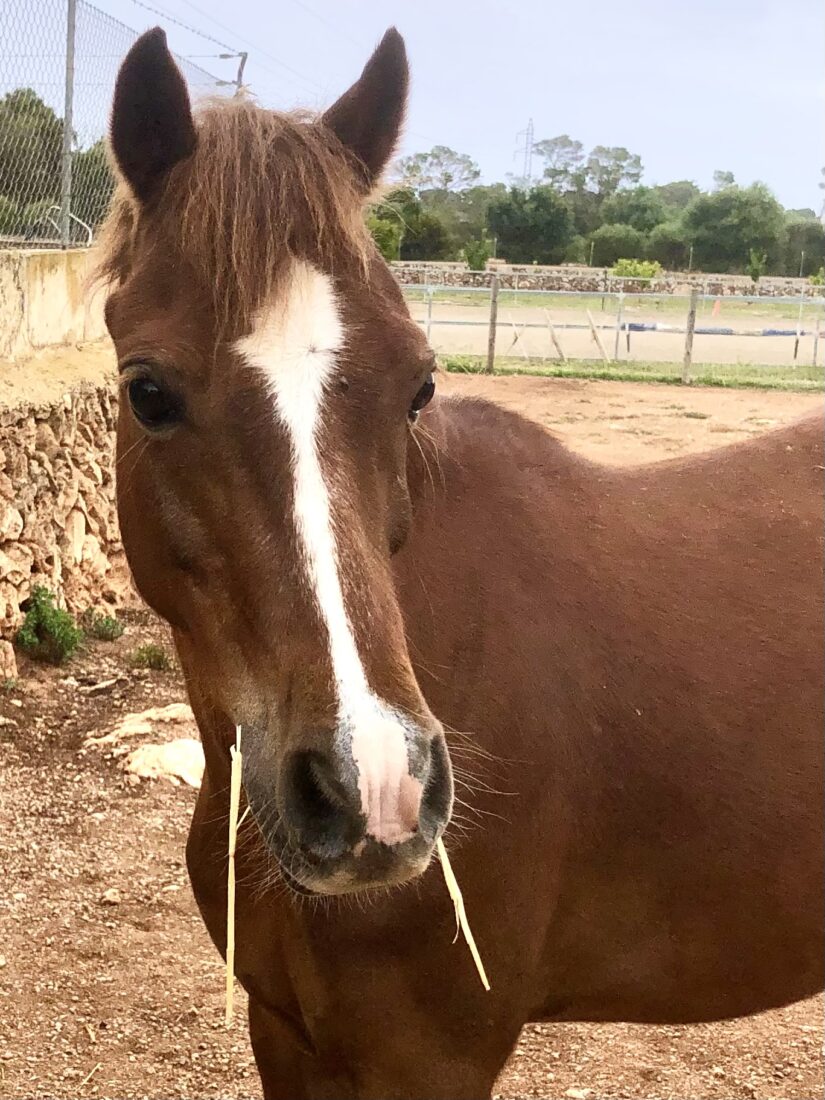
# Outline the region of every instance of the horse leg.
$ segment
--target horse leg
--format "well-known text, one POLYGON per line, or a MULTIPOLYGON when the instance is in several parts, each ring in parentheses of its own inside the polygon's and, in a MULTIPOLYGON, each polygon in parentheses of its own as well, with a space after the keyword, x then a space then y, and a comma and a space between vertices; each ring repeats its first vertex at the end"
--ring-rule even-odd
POLYGON ((483 1100, 491 1095, 492 1088, 518 1037, 520 1026, 498 1020, 495 1027, 480 1027, 440 1029, 437 1018, 410 1019, 404 1028, 381 1027, 379 1023, 355 1036, 342 1032, 324 1034, 317 1049, 295 1026, 251 997, 249 1004, 250 1037, 263 1088, 264 1100, 422 1100, 483 1100))
POLYGON ((317 1057, 308 1042, 298 1032, 297 1028, 250 996, 249 1001, 249 1033, 254 1056, 262 1084, 264 1100, 310 1100, 311 1096, 306 1083, 314 1074, 313 1064, 317 1057))

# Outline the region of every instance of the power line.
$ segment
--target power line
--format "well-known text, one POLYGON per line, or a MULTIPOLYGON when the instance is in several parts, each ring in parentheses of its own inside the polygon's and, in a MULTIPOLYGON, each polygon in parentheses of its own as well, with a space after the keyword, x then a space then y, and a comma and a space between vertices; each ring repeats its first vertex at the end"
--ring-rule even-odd
POLYGON ((144 0, 131 0, 137 5, 202 38, 219 46, 227 52, 217 55, 190 55, 200 57, 216 57, 223 60, 238 59, 239 63, 235 80, 218 80, 218 86, 226 86, 235 85, 236 93, 241 91, 243 74, 248 55, 246 51, 238 51, 226 44, 177 19, 164 11, 144 2, 144 0))
MULTIPOLYGON (((242 43, 251 47, 256 53, 269 59, 317 91, 321 91, 320 86, 272 55, 263 50, 255 43, 250 42, 222 23, 187 0, 182 1, 195 12, 235 37, 242 43)), ((135 4, 203 39, 230 51, 232 57, 241 57, 243 52, 226 43, 157 7, 145 2, 145 0, 130 0, 135 4)), ((278 79, 277 74, 258 62, 258 67, 278 79)))
POLYGON ((209 41, 225 50, 232 50, 233 48, 225 43, 176 18, 168 13, 147 3, 142 0, 131 0, 132 3, 194 34, 207 41, 209 41))
POLYGON ((337 36, 342 36, 361 48, 369 48, 366 43, 355 38, 347 32, 342 30, 339 26, 333 23, 326 17, 317 12, 302 0, 291 0, 291 2, 311 15, 317 20, 328 27, 337 36))

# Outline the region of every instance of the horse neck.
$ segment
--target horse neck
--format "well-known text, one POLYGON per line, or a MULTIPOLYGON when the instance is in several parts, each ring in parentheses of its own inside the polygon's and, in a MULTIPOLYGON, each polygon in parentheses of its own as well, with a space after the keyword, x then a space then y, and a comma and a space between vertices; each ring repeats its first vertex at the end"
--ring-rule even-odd
POLYGON ((601 692, 603 634, 593 624, 605 622, 604 586, 598 581, 608 542, 600 518, 602 482, 613 474, 577 457, 536 424, 485 402, 447 399, 424 422, 423 431, 410 450, 409 479, 414 511, 413 529, 407 546, 396 556, 396 581, 414 666, 427 699, 448 722, 466 722, 466 707, 491 709, 502 694, 509 694, 512 706, 529 708, 532 683, 545 683, 555 667, 580 687, 580 696, 586 699, 590 683, 601 692))

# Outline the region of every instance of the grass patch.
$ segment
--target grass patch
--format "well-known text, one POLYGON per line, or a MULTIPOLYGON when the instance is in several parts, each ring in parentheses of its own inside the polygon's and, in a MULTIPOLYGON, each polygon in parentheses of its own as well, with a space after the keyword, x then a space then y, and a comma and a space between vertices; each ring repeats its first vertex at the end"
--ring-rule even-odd
POLYGON ((43 586, 35 586, 29 598, 24 604, 26 615, 23 623, 15 638, 16 644, 30 657, 55 665, 63 664, 75 651, 83 640, 84 633, 69 613, 57 606, 53 593, 43 586))
POLYGON ((0 683, 0 694, 10 694, 16 690, 17 686, 17 680, 14 678, 4 678, 0 683))
POLYGON ((99 612, 90 608, 84 614, 82 618, 83 627, 87 635, 101 641, 114 641, 122 636, 125 628, 121 622, 114 616, 104 612, 99 612))
MULTIPOLYGON (((527 360, 510 357, 496 359, 495 375, 523 374, 546 377, 661 383, 682 386, 681 365, 643 361, 605 362, 601 360, 569 360, 565 362, 537 359, 527 360)), ((753 364, 725 364, 695 363, 691 373, 691 385, 803 392, 815 392, 825 390, 825 368, 811 365, 795 367, 753 364)), ((439 358, 441 368, 454 373, 484 373, 485 360, 482 356, 460 355, 446 355, 439 358)))
POLYGON ((153 643, 148 643, 138 647, 129 655, 128 662, 132 668, 141 669, 149 669, 155 671, 170 671, 173 666, 172 660, 163 646, 153 643))
POLYGON ((698 419, 709 419, 711 414, 694 410, 686 410, 679 413, 683 418, 698 419))

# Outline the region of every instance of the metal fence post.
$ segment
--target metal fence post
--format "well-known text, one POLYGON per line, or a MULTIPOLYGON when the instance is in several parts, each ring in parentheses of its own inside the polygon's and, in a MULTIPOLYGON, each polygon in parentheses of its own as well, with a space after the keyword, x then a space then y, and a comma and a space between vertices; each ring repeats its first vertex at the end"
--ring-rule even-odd
POLYGON ((70 228, 72 177, 73 96, 74 91, 75 44, 76 22, 76 0, 67 0, 66 13, 65 83, 63 121, 61 172, 60 215, 61 248, 68 248, 70 243, 70 228))
POLYGON ((499 284, 499 275, 493 274, 491 281, 490 309, 488 343, 486 373, 490 374, 494 374, 497 317, 499 284))
POLYGON ((689 308, 687 318, 686 333, 682 377, 682 384, 690 384, 690 376, 697 307, 699 288, 695 286, 691 290, 689 308))

